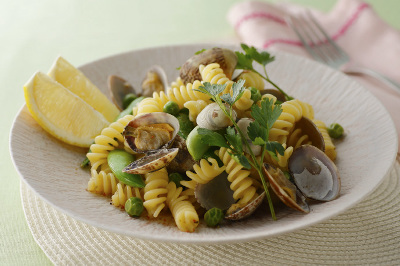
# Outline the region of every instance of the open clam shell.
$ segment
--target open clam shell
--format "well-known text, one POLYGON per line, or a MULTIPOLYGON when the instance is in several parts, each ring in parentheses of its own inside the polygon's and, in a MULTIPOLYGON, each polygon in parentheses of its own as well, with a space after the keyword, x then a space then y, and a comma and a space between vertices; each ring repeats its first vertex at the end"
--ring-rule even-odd
MULTIPOLYGON (((251 150, 255 156, 259 156, 261 153, 262 149, 260 145, 254 145, 250 139, 248 135, 248 128, 250 124, 250 123, 254 121, 254 119, 248 118, 241 118, 237 123, 238 126, 243 133, 248 143, 251 150)), ((244 152, 249 153, 247 146, 244 144, 243 143, 243 148, 244 152)))
MULTIPOLYGON (((305 117, 302 117, 299 121, 295 123, 293 132, 297 131, 295 130, 297 129, 301 129, 301 134, 303 135, 307 135, 309 140, 313 146, 314 146, 322 151, 325 151, 325 142, 323 137, 320 131, 316 125, 309 119, 305 117)), ((289 146, 295 146, 291 143, 289 143, 289 146)), ((297 148, 299 147, 294 147, 297 148)))
POLYGON ((150 67, 147 72, 145 77, 142 82, 141 87, 143 96, 150 97, 152 96, 154 92, 160 93, 162 91, 166 91, 166 90, 169 85, 168 81, 167 76, 164 69, 160 66, 159 65, 155 65, 151 67, 150 67))
POLYGON ((156 151, 150 152, 143 157, 133 162, 124 168, 122 171, 127 173, 134 174, 145 174, 151 172, 156 171, 166 166, 175 158, 178 153, 179 149, 177 148, 170 149, 161 149, 156 151))
POLYGON ((224 48, 212 48, 195 55, 188 59, 182 66, 180 70, 180 76, 184 84, 192 83, 196 80, 202 80, 201 76, 199 72, 199 65, 207 65, 211 63, 218 63, 226 76, 227 76, 230 80, 235 69, 237 62, 237 56, 232 50, 224 48))
MULTIPOLYGON (((195 190, 195 196, 200 205, 207 210, 215 207, 227 211, 232 205, 236 204, 236 200, 233 197, 233 192, 230 187, 231 184, 227 178, 228 174, 224 172, 205 184, 197 184, 195 190)), ((265 192, 263 192, 253 200, 245 206, 239 208, 230 213, 226 213, 225 218, 229 220, 240 220, 245 218, 249 216, 260 206, 262 202, 265 197, 265 192)))
POLYGON ((224 211, 228 209, 231 205, 235 203, 235 199, 233 197, 233 192, 230 188, 230 182, 228 181, 226 172, 224 172, 214 178, 206 184, 197 184, 195 190, 195 196, 200 205, 207 210, 216 207, 224 211))
POLYGON ((279 199, 287 206, 299 211, 306 213, 308 213, 310 210, 305 198, 296 187, 294 184, 289 181, 281 170, 270 165, 264 162, 263 168, 264 172, 268 178, 271 188, 279 199))
POLYGON ((229 220, 240 220, 245 218, 249 216, 260 206, 264 199, 266 194, 265 191, 262 193, 247 205, 232 213, 226 215, 225 218, 229 220))
POLYGON ((179 120, 178 122, 177 118, 167 113, 161 112, 156 112, 152 113, 148 113, 140 115, 136 117, 128 123, 123 132, 124 137, 126 142, 133 151, 139 153, 146 153, 160 149, 164 149, 170 147, 180 129, 179 120), (157 124, 166 124, 171 126, 173 130, 170 138, 166 142, 165 135, 165 131, 160 130, 159 134, 157 134, 156 130, 151 127, 157 124), (138 132, 140 130, 147 126, 146 134, 139 135, 138 132))
POLYGON ((340 177, 337 167, 325 153, 313 146, 309 145, 304 145, 294 151, 289 160, 288 164, 289 170, 293 177, 295 183, 299 190, 308 198, 309 198, 321 201, 331 201, 339 196, 341 186, 340 177))
POLYGON ((122 78, 118 76, 114 75, 110 75, 108 78, 108 87, 111 98, 114 104, 122 111, 123 109, 123 101, 125 96, 130 93, 136 93, 134 88, 131 85, 131 84, 122 78))

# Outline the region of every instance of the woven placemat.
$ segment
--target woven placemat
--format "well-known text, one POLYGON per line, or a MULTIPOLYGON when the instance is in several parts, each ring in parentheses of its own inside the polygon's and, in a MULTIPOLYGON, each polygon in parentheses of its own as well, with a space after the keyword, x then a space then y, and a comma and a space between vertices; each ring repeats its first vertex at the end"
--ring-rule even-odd
POLYGON ((263 240, 232 244, 204 245, 194 245, 153 242, 120 235, 99 229, 73 219, 50 206, 42 200, 21 181, 21 193, 23 206, 28 224, 35 240, 54 264, 59 265, 214 265, 308 265, 312 264, 325 265, 368 265, 372 264, 387 265, 400 265, 400 164, 396 163, 391 172, 379 187, 366 199, 353 208, 338 216, 323 223, 318 224, 302 230, 263 240))

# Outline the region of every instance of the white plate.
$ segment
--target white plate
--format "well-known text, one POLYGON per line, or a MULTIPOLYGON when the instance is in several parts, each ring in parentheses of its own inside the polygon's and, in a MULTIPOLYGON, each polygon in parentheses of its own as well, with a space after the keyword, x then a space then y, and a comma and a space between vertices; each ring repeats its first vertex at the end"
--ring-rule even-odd
MULTIPOLYGON (((291 95, 314 106, 316 118, 322 120, 327 124, 338 122, 344 127, 347 134, 345 140, 337 144, 337 165, 341 174, 342 185, 341 196, 334 201, 321 204, 312 204, 310 213, 305 215, 287 208, 277 210, 278 221, 272 221, 267 208, 259 210, 256 216, 242 221, 228 224, 216 229, 208 228, 201 224, 194 233, 181 232, 173 225, 141 219, 133 219, 110 204, 108 198, 89 193, 86 189, 90 175, 87 170, 82 170, 79 166, 85 155, 85 150, 63 144, 46 133, 34 120, 24 106, 15 119, 11 133, 10 148, 15 166, 23 180, 43 199, 61 211, 77 219, 97 227, 120 234, 151 240, 187 243, 217 243, 252 240, 269 237, 306 227, 337 215, 355 204, 372 192, 380 183, 388 172, 394 162, 397 149, 397 137, 393 123, 389 115, 380 102, 361 86, 343 74, 309 60, 288 54, 276 53, 276 60, 268 67, 270 78, 291 95)), ((166 71, 171 82, 179 75, 176 68, 197 51, 211 45, 183 45, 147 49, 111 56, 85 65, 80 68, 101 90, 106 91, 107 77, 112 74, 119 75, 138 87, 148 67, 154 64, 160 64, 166 71)))

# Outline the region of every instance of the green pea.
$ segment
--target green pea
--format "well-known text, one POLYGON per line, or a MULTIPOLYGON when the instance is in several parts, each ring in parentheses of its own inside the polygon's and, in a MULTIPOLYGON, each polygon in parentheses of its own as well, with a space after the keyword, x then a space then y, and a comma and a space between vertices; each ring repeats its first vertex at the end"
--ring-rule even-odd
POLYGON ((328 133, 330 136, 331 137, 337 139, 342 137, 343 136, 344 130, 342 126, 341 125, 337 123, 332 123, 327 129, 328 133))
POLYGON ((211 227, 215 227, 223 220, 224 216, 224 214, 222 210, 214 207, 214 208, 209 209, 205 214, 204 217, 205 223, 206 221, 207 226, 211 227))
POLYGON ((123 108, 126 109, 128 107, 131 102, 137 98, 138 98, 136 94, 132 93, 129 93, 126 95, 125 96, 122 103, 123 103, 123 108))
POLYGON ((135 160, 135 157, 131 154, 123 150, 113 150, 109 152, 107 159, 109 167, 117 179, 124 184, 128 185, 132 187, 137 187, 141 188, 145 186, 145 184, 141 176, 137 174, 132 174, 126 173, 122 171, 124 168, 135 160))
POLYGON ((179 173, 176 172, 169 174, 169 182, 173 181, 176 185, 176 187, 180 187, 182 186, 180 182, 180 181, 184 180, 183 176, 179 173))
POLYGON ((128 199, 125 204, 125 211, 131 216, 140 216, 144 209, 143 202, 140 198, 136 197, 132 197, 128 199))
POLYGON ((176 102, 172 101, 168 101, 164 106, 163 108, 163 112, 168 113, 175 116, 178 115, 180 109, 178 104, 176 102))
POLYGON ((255 102, 259 101, 262 97, 260 92, 257 88, 251 87, 249 88, 251 92, 251 100, 253 100, 255 102))

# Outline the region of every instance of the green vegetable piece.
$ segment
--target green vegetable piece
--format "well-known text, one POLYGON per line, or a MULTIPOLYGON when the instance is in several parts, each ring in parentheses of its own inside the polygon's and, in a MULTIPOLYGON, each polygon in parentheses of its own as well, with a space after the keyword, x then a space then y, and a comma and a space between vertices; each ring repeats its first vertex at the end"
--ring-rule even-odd
POLYGON ((130 216, 134 216, 136 217, 140 216, 144 209, 143 202, 140 198, 136 197, 132 197, 128 199, 125 204, 125 210, 130 216))
POLYGON ((201 127, 197 126, 190 132, 190 133, 187 137, 186 141, 186 145, 189 152, 193 158, 195 160, 199 160, 203 157, 204 153, 208 150, 209 146, 202 141, 202 135, 199 134, 198 129, 201 127))
POLYGON ((175 116, 178 115, 180 108, 179 110, 179 106, 176 102, 172 101, 168 101, 164 106, 163 108, 163 112, 168 113, 175 116))
POLYGON ((89 165, 89 161, 90 162, 88 158, 86 156, 85 158, 80 165, 81 168, 84 168, 89 165))
POLYGON ((204 217, 205 223, 206 221, 207 226, 211 227, 215 227, 223 220, 224 216, 224 214, 222 210, 214 207, 214 208, 209 209, 205 214, 204 217))
POLYGON ((182 186, 180 182, 180 181, 184 180, 183 176, 179 173, 175 172, 170 174, 169 175, 169 182, 174 182, 176 186, 176 187, 180 187, 182 186))
POLYGON ((145 184, 141 176, 137 174, 131 174, 123 172, 122 171, 124 168, 135 160, 135 157, 131 154, 123 150, 113 150, 109 152, 107 159, 109 167, 117 179, 121 182, 132 187, 137 187, 141 188, 145 186, 145 184))
POLYGON ((251 87, 249 88, 251 92, 251 100, 255 101, 253 102, 258 102, 262 97, 260 92, 257 88, 251 87))
POLYGON ((342 126, 340 124, 336 123, 332 123, 327 129, 328 133, 330 136, 331 137, 337 139, 342 137, 344 132, 344 130, 342 126))
POLYGON ((190 121, 188 113, 185 113, 187 112, 183 110, 187 108, 183 108, 178 114, 177 116, 176 116, 178 120, 180 125, 180 129, 178 133, 182 138, 187 139, 189 134, 193 130, 195 126, 192 121, 190 121))
POLYGON ((126 94, 123 100, 123 108, 126 109, 132 101, 136 99, 137 98, 138 98, 136 94, 132 93, 128 93, 127 96, 126 94))
POLYGON ((127 115, 132 114, 132 109, 140 103, 145 97, 143 96, 141 96, 132 101, 127 108, 126 108, 120 113, 116 119, 117 120, 127 115))

